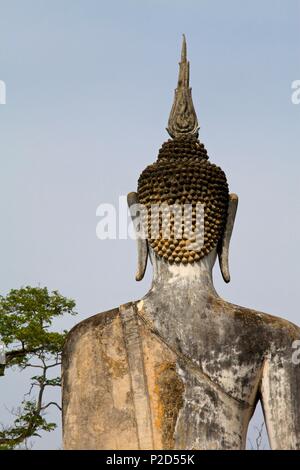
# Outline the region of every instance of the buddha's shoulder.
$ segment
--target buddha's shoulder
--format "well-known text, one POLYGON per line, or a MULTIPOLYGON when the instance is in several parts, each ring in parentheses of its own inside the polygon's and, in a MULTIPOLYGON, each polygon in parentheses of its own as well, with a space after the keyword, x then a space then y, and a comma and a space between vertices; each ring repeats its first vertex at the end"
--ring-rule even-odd
POLYGON ((105 336, 105 334, 109 335, 112 333, 112 329, 116 330, 121 328, 121 311, 127 310, 125 314, 131 310, 134 312, 136 311, 135 306, 137 302, 130 302, 121 306, 94 315, 87 318, 83 320, 74 326, 68 333, 66 339, 64 348, 68 347, 72 343, 80 341, 80 339, 90 334, 95 335, 101 332, 101 334, 105 336))
POLYGON ((78 323, 69 331, 67 335, 66 342, 72 340, 77 339, 82 336, 91 331, 99 330, 103 330, 114 322, 119 317, 120 313, 119 307, 118 307, 102 312, 96 314, 85 319, 78 323))
POLYGON ((231 319, 239 327, 243 327, 243 331, 246 332, 246 331, 255 333, 260 331, 270 335, 273 337, 277 337, 282 339, 293 340, 300 339, 300 327, 283 318, 267 313, 244 307, 227 302, 221 301, 222 306, 231 319))

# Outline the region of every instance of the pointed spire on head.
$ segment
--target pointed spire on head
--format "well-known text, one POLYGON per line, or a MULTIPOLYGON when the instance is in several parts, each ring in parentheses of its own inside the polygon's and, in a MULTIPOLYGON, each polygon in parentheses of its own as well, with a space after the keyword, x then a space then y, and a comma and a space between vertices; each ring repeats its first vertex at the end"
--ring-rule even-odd
POLYGON ((173 104, 169 118, 167 131, 173 139, 174 138, 189 136, 193 135, 197 138, 199 129, 197 117, 192 100, 191 88, 189 86, 189 63, 187 60, 187 48, 185 35, 183 35, 182 49, 181 54, 181 61, 179 64, 179 69, 178 84, 176 90, 173 104))
POLYGON ((185 35, 183 34, 182 48, 181 55, 181 62, 187 62, 187 48, 185 35))

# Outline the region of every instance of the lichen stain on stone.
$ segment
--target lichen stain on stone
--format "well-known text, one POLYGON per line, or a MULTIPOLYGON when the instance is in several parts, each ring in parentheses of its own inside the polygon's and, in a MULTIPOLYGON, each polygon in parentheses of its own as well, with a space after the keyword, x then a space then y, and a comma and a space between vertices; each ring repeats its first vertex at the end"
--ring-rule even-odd
POLYGON ((117 378, 122 378, 128 371, 127 365, 125 360, 119 359, 115 359, 110 356, 103 350, 102 353, 102 357, 108 369, 111 373, 112 377, 117 378))
POLYGON ((127 404, 131 405, 133 402, 133 394, 132 390, 131 390, 127 392, 126 395, 126 402, 125 400, 126 404, 127 404))
POLYGON ((157 396, 158 400, 157 411, 155 422, 155 427, 161 431, 162 439, 163 449, 174 449, 174 433, 178 415, 184 403, 183 397, 185 388, 183 383, 177 372, 175 363, 168 362, 157 365, 155 369, 155 385, 154 392, 157 396))
POLYGON ((235 318, 240 319, 248 326, 252 326, 256 328, 263 325, 266 326, 271 326, 278 330, 278 334, 281 334, 284 329, 292 338, 297 339, 298 337, 298 327, 292 323, 282 318, 277 317, 272 315, 259 312, 232 304, 228 304, 228 306, 234 307, 234 314, 235 318))

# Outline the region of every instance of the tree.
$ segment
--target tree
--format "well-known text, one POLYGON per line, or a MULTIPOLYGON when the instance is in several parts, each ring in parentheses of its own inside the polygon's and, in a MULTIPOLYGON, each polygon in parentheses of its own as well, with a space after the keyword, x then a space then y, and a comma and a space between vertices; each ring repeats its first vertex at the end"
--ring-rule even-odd
MULTIPOLYGON (((39 435, 39 431, 50 431, 56 428, 56 423, 46 421, 45 417, 46 411, 50 406, 54 406, 61 410, 60 404, 53 402, 44 403, 45 391, 48 387, 54 387, 62 385, 60 376, 50 378, 48 373, 61 364, 61 354, 67 331, 60 333, 53 330, 52 324, 55 319, 65 314, 75 315, 75 300, 64 298, 57 290, 49 293, 47 288, 33 287, 28 286, 17 290, 11 290, 6 297, 0 296, 0 337, 6 347, 6 368, 17 366, 21 371, 30 368, 37 370, 37 374, 32 376, 29 391, 24 397, 21 405, 17 410, 15 419, 12 425, 0 428, 0 449, 13 449, 27 444, 29 438, 39 435)), ((2 382, 6 378, 0 377, 0 386, 4 386, 2 382)))

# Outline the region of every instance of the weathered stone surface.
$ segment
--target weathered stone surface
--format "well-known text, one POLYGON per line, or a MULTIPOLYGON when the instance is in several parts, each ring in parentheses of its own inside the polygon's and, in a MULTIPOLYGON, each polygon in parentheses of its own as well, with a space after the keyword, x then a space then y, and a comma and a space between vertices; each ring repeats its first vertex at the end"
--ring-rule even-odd
POLYGON ((178 412, 182 404, 183 384, 176 371, 176 357, 163 342, 158 339, 149 331, 136 313, 135 304, 130 304, 103 314, 99 314, 77 325, 70 333, 64 349, 63 360, 63 413, 64 447, 68 449, 134 449, 173 448, 174 442, 174 430, 178 412))
POLYGON ((299 403, 300 379, 299 366, 292 364, 292 342, 300 337, 300 328, 282 319, 227 303, 216 295, 211 278, 211 269, 215 259, 215 252, 195 266, 170 266, 152 253, 155 274, 152 288, 142 300, 91 318, 76 326, 69 334, 63 357, 64 445, 66 449, 244 449, 248 424, 258 401, 262 401, 272 448, 277 449, 300 449, 300 422, 299 403))
POLYGON ((126 448, 129 441, 132 448, 138 448, 136 428, 136 418, 134 410, 128 365, 119 310, 115 309, 100 315, 92 317, 76 326, 71 332, 64 350, 63 365, 63 424, 65 439, 65 448, 71 449, 126 448), (111 433, 111 429, 115 429, 115 433, 111 433))

